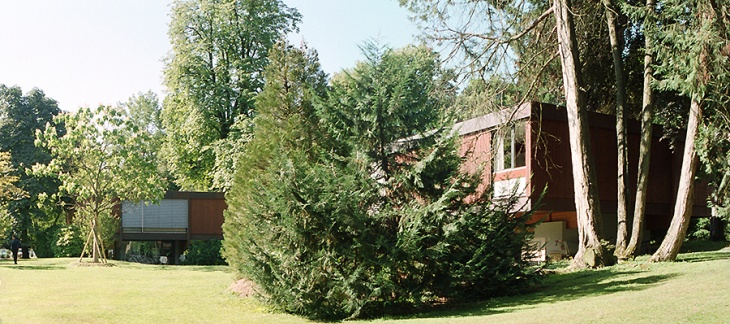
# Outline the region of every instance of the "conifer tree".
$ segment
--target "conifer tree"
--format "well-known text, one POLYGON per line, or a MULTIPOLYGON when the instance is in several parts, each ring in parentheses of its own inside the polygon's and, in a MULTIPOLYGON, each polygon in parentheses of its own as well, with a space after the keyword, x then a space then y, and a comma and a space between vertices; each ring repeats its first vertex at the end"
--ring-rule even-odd
POLYGON ((482 175, 462 172, 457 139, 449 120, 443 117, 437 94, 444 89, 436 54, 424 47, 410 47, 400 50, 370 48, 367 61, 333 79, 331 89, 327 89, 314 54, 279 43, 270 56, 272 63, 266 71, 267 83, 258 98, 255 137, 248 145, 227 198, 229 208, 224 217, 225 258, 238 272, 258 285, 260 294, 273 305, 286 311, 318 319, 356 318, 403 311, 435 300, 489 297, 510 288, 513 292, 530 283, 533 277, 521 255, 529 236, 526 223, 531 214, 515 215, 516 199, 494 201, 490 191, 477 191, 482 175))

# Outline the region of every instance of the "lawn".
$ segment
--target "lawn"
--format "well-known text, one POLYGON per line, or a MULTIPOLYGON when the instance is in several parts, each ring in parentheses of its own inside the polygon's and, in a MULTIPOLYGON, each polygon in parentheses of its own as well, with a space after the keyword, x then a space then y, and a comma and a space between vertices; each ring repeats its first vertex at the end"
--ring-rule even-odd
MULTIPOLYGON (((241 298, 227 290, 235 277, 226 267, 161 266, 115 262, 113 267, 96 268, 75 266, 76 259, 32 259, 19 261, 19 265, 13 265, 11 261, 0 261, 0 291, 3 308, 0 318, 1 323, 299 323, 308 321, 298 317, 270 312, 267 308, 252 298, 241 298)), ((695 245, 689 243, 687 248, 706 251, 680 254, 679 262, 661 264, 647 263, 646 257, 608 268, 550 275, 536 291, 526 295, 502 298, 434 311, 407 318, 384 318, 373 322, 454 323, 566 323, 605 322, 609 323, 676 322, 730 323, 730 248, 725 244, 695 245)))

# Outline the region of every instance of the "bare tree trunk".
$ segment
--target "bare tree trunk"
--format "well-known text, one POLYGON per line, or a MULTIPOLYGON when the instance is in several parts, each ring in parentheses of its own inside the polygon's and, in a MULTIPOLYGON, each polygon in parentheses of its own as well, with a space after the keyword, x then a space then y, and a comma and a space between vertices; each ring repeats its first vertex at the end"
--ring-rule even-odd
MULTIPOLYGON (((649 176, 653 126, 652 124, 653 112, 653 91, 651 87, 651 83, 653 78, 653 54, 651 44, 651 37, 650 33, 645 33, 644 81, 643 90, 643 98, 641 118, 641 134, 637 175, 637 184, 632 227, 630 240, 622 258, 628 258, 634 256, 640 251, 643 238, 646 199, 648 192, 648 182, 649 176)), ((646 8, 648 12, 644 24, 650 24, 654 21, 653 16, 655 4, 654 0, 646 0, 646 8)))
POLYGON ((616 127, 617 149, 617 223, 616 246, 615 255, 622 260, 627 242, 627 215, 628 189, 627 187, 628 179, 627 136, 626 132, 624 111, 626 99, 626 93, 622 55, 623 44, 619 40, 616 9, 611 0, 603 0, 606 16, 613 59, 616 89, 616 127))
POLYGON ((669 261, 674 261, 685 238, 690 221, 693 203, 695 176, 698 161, 698 157, 695 145, 695 139, 702 114, 702 109, 701 105, 696 98, 692 98, 684 150, 680 179, 672 221, 665 237, 657 251, 652 256, 650 261, 654 262, 669 261))
POLYGON ((710 225, 710 240, 720 241, 725 240, 725 227, 724 220, 720 212, 720 206, 724 206, 725 197, 730 181, 730 174, 725 173, 722 178, 719 184, 713 191, 710 201, 711 210, 710 225))
POLYGON ((590 137, 586 111, 583 105, 582 95, 580 91, 582 80, 580 72, 580 63, 574 30, 573 20, 570 11, 570 0, 554 0, 553 7, 556 23, 560 58, 561 58, 564 88, 568 117, 569 137, 574 184, 574 189, 579 238, 579 248, 572 264, 573 268, 595 267, 610 264, 610 259, 601 244, 599 232, 601 226, 600 205, 590 146, 590 137))
POLYGON ((97 233, 98 235, 97 228, 97 217, 96 215, 94 219, 92 222, 92 237, 93 235, 92 241, 93 239, 92 248, 92 262, 94 263, 98 263, 99 261, 98 248, 97 233))

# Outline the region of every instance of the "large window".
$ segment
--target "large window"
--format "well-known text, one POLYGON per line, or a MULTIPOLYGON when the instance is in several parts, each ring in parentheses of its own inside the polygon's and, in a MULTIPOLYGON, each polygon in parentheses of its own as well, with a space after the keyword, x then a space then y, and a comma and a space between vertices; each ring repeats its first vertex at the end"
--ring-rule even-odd
POLYGON ((521 167, 525 166, 525 155, 526 125, 526 121, 518 121, 499 128, 493 131, 492 136, 493 168, 495 172, 507 169, 521 167))
POLYGON ((143 203, 135 204, 125 200, 122 204, 122 226, 125 233, 140 232, 183 232, 187 231, 188 225, 188 200, 180 199, 163 199, 157 204, 148 204, 143 203))

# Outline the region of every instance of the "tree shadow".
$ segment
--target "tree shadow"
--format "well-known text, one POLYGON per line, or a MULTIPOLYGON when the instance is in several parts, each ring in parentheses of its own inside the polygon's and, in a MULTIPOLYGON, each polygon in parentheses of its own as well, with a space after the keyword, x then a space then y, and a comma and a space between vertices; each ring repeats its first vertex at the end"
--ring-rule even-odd
POLYGON ((680 275, 678 274, 670 274, 652 275, 646 271, 632 270, 618 272, 610 267, 602 269, 578 271, 578 272, 552 274, 536 289, 526 294, 495 298, 484 301, 452 306, 445 306, 410 317, 411 318, 441 318, 491 315, 512 312, 539 307, 540 304, 570 301, 586 297, 591 297, 627 291, 639 291, 653 287, 680 275), (646 274, 642 276, 633 277, 638 274, 646 274), (624 278, 631 275, 633 278, 624 278))
POLYGON ((722 241, 698 240, 691 240, 683 243, 680 251, 680 255, 684 253, 706 252, 717 251, 730 247, 730 242, 722 241))
POLYGON ((721 260, 725 260, 730 259, 730 250, 722 250, 718 251, 708 252, 695 253, 681 254, 677 256, 677 261, 684 262, 701 262, 721 260))
POLYGON ((8 269, 23 270, 62 270, 67 268, 62 266, 56 265, 29 265, 17 264, 19 265, 11 264, 7 264, 9 265, 4 265, 0 266, 0 267, 8 269))
POLYGON ((160 266, 157 270, 180 270, 200 272, 225 272, 229 271, 228 266, 222 265, 212 265, 208 266, 194 265, 168 265, 164 266, 160 266))
POLYGON ((677 257, 677 261, 682 262, 700 262, 722 260, 730 259, 730 242, 702 240, 695 241, 688 241, 683 244, 680 253, 677 257))

